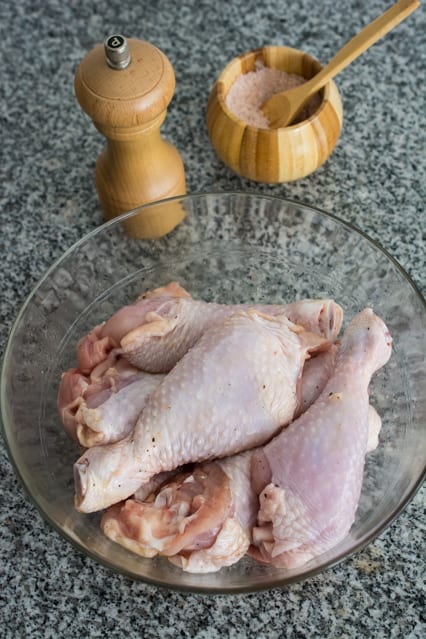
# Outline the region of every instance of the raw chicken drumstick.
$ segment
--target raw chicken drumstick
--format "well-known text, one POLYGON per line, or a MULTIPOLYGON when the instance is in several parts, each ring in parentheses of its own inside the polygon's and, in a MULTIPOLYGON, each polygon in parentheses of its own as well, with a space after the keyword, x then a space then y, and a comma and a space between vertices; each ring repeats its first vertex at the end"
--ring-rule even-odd
POLYGON ((111 352, 107 359, 95 367, 88 376, 77 369, 71 369, 62 375, 58 396, 58 409, 66 431, 84 447, 113 443, 122 439, 132 432, 138 418, 149 396, 165 376, 147 373, 135 368, 124 359, 111 352))
POLYGON ((195 300, 177 283, 172 282, 166 286, 150 291, 142 296, 133 304, 124 307, 118 311, 105 323, 97 326, 85 337, 81 339, 77 347, 78 367, 82 372, 87 373, 104 359, 110 351, 116 349, 135 366, 143 370, 154 373, 167 373, 209 328, 222 321, 237 310, 247 310, 252 308, 273 316, 285 314, 289 320, 332 341, 337 335, 341 327, 343 315, 341 307, 332 300, 304 300, 284 305, 225 305, 195 300))
POLYGON ((298 405, 294 417, 298 416, 302 413, 315 401, 322 391, 325 385, 334 371, 338 347, 338 343, 333 343, 327 351, 320 352, 306 361, 303 371, 300 387, 300 395, 298 405))
POLYGON ((311 407, 254 456, 252 469, 258 484, 264 484, 259 496, 260 504, 256 526, 253 531, 253 540, 258 557, 275 565, 293 568, 301 565, 339 543, 347 533, 353 523, 360 496, 365 456, 368 444, 369 398, 368 389, 371 375, 388 361, 391 353, 391 337, 383 321, 368 308, 351 320, 338 352, 335 370, 320 396, 311 407))
POLYGON ((327 340, 292 323, 284 316, 272 318, 254 310, 237 312, 206 332, 176 365, 149 397, 131 436, 115 444, 94 447, 85 452, 74 466, 76 497, 76 507, 83 512, 99 510, 125 499, 157 473, 174 469, 186 463, 227 456, 260 445, 274 435, 280 427, 290 422, 298 404, 298 388, 305 360, 310 352, 329 347, 327 340))
MULTIPOLYGON (((166 286, 149 291, 138 297, 134 303, 123 307, 116 312, 105 322, 96 326, 84 337, 77 343, 77 352, 78 368, 84 373, 88 373, 108 356, 111 351, 119 351, 120 343, 127 335, 131 335, 133 331, 147 324, 150 324, 150 338, 155 342, 159 336, 157 331, 158 321, 168 320, 173 321, 173 310, 182 298, 192 299, 188 292, 175 282, 171 282, 166 286)), ((167 366, 156 366, 154 372, 168 372, 167 366)), ((149 371, 149 367, 142 367, 143 369, 149 371)))
MULTIPOLYGON (((112 350, 106 360, 94 368, 88 376, 73 367, 62 375, 58 396, 58 409, 66 431, 85 448, 116 442, 124 438, 132 432, 139 416, 150 394, 165 377, 161 374, 152 374, 144 372, 134 367, 112 350)), ((301 396, 297 413, 303 412, 318 394, 330 375, 330 371, 334 363, 337 346, 333 344, 328 350, 307 361, 303 372, 301 384, 301 396)))
MULTIPOLYGON (((258 473, 259 465, 255 463, 252 476, 252 457, 258 462, 262 457, 262 448, 234 455, 223 460, 196 465, 191 471, 177 474, 170 480, 164 473, 150 495, 136 492, 135 497, 115 505, 108 509, 103 516, 101 523, 102 530, 109 538, 132 551, 146 557, 152 557, 158 554, 164 556, 187 572, 213 572, 237 562, 248 551, 259 508, 258 496, 269 479, 258 473)), ((302 405, 306 408, 317 399, 333 372, 338 347, 332 347, 327 351, 320 353, 306 362, 302 382, 302 405)), ((370 405, 369 410, 367 452, 377 447, 380 418, 370 405)))
MULTIPOLYGON (((318 353, 317 355, 306 361, 302 376, 299 404, 295 414, 295 418, 299 416, 309 408, 319 396, 334 371, 338 349, 338 344, 335 343, 326 351, 318 353)), ((370 404, 368 410, 368 437, 367 452, 374 450, 378 445, 378 438, 381 427, 381 419, 374 407, 370 404)))
POLYGON ((255 523, 258 503, 257 495, 251 488, 250 474, 252 450, 228 458, 198 465, 191 471, 181 473, 168 481, 146 500, 131 499, 113 506, 104 513, 100 527, 109 538, 139 555, 152 557, 158 554, 168 557, 171 562, 190 572, 213 572, 237 562, 250 549, 251 529, 255 523))

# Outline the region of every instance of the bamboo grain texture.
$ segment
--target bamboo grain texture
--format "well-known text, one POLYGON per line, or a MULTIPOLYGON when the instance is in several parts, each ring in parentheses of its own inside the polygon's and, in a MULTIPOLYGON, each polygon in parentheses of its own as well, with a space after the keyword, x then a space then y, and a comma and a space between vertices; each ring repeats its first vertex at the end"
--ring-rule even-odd
POLYGON ((207 128, 213 146, 217 154, 228 167, 240 176, 259 182, 268 183, 281 183, 303 178, 317 169, 325 162, 332 152, 340 136, 343 119, 343 110, 340 96, 336 86, 332 81, 324 87, 321 105, 311 117, 293 126, 275 129, 261 129, 250 126, 235 116, 226 105, 226 95, 235 80, 240 74, 255 70, 257 63, 261 62, 266 66, 301 75, 308 79, 317 73, 321 68, 320 63, 306 53, 287 47, 270 46, 253 50, 231 61, 220 75, 209 96, 206 115, 207 128))

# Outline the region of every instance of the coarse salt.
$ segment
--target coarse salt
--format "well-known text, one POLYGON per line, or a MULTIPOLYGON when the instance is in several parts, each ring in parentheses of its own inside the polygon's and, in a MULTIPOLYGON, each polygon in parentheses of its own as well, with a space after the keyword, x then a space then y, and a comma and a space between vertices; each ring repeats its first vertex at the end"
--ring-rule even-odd
MULTIPOLYGON (((296 74, 289 74, 278 69, 257 65, 256 70, 240 75, 233 83, 226 97, 226 105, 239 119, 256 128, 268 129, 270 124, 260 108, 263 103, 273 95, 279 92, 291 89, 304 83, 306 79, 296 74)), ((320 94, 315 94, 303 109, 294 122, 299 122, 313 114, 322 102, 320 94)))

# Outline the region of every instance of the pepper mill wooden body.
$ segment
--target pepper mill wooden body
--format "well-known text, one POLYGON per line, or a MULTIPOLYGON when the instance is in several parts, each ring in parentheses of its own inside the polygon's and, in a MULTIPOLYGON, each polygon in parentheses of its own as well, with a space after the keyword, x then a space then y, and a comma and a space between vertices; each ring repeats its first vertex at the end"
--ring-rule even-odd
MULTIPOLYGON (((75 94, 82 108, 92 119, 96 127, 108 140, 96 163, 96 185, 99 198, 106 220, 150 202, 186 193, 184 166, 181 158, 175 147, 161 137, 160 130, 175 89, 175 78, 172 66, 168 59, 158 48, 147 42, 116 35, 109 37, 103 45, 98 45, 82 59, 75 76, 75 94)), ((156 210, 136 215, 124 221, 125 230, 130 236, 148 238, 159 237, 172 230, 185 216, 180 202, 176 200, 176 205, 158 206, 156 210)))

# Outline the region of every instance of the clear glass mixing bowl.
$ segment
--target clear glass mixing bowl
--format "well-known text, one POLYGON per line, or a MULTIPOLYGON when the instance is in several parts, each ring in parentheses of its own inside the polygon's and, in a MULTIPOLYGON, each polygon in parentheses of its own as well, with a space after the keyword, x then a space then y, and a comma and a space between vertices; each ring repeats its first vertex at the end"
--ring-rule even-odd
POLYGON ((346 223, 317 209, 282 199, 251 194, 223 193, 193 195, 140 208, 95 230, 72 247, 49 270, 26 301, 14 325, 4 357, 1 385, 2 432, 18 476, 45 519, 83 553, 112 569, 132 577, 163 586, 194 591, 217 592, 250 591, 286 584, 306 578, 348 557, 380 534, 412 497, 424 477, 426 453, 426 398, 424 361, 426 326, 425 302, 402 268, 373 241, 346 223), (75 345, 79 337, 143 291, 177 279, 194 297, 220 302, 279 302, 306 297, 332 297, 343 306, 347 320, 365 306, 370 306, 386 321, 394 338, 394 352, 389 364, 374 377, 370 396, 383 421, 379 447, 367 457, 361 500, 352 530, 338 546, 298 569, 290 571, 263 565, 248 558, 217 573, 202 575, 186 574, 163 559, 143 559, 108 540, 99 529, 100 514, 84 515, 74 510, 72 465, 80 453, 62 429, 55 404, 61 372, 75 364, 75 345), (181 206, 185 219, 168 234, 157 240, 130 239, 123 230, 123 219, 132 224, 138 215, 165 218, 181 206))

